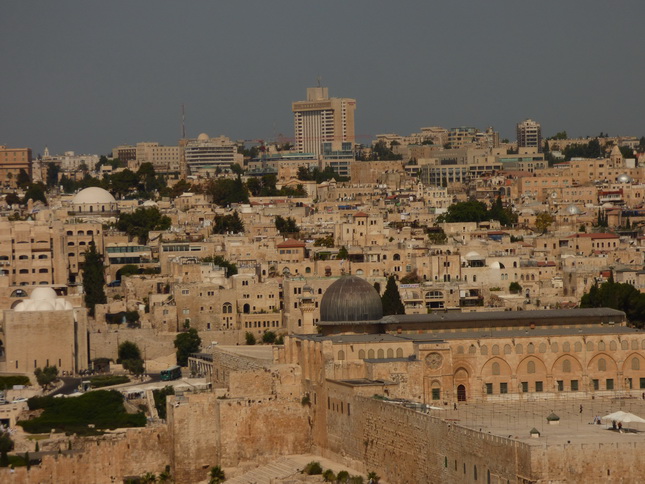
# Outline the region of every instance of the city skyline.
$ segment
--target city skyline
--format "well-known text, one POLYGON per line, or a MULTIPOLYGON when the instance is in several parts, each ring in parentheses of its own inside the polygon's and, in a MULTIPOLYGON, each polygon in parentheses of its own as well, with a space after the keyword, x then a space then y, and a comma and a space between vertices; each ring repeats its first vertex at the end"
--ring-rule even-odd
POLYGON ((528 117, 542 124, 544 138, 566 129, 571 136, 594 136, 601 132, 641 137, 641 114, 645 101, 637 86, 643 68, 638 65, 638 11, 645 13, 642 3, 624 2, 619 10, 602 2, 572 2, 553 11, 548 5, 526 6, 504 1, 468 8, 455 5, 430 6, 420 2, 398 10, 383 2, 306 4, 279 2, 216 6, 200 1, 189 8, 171 3, 90 5, 65 0, 54 7, 37 3, 8 5, 0 22, 4 58, 0 143, 12 146, 30 146, 36 157, 48 145, 50 152, 107 153, 114 146, 149 140, 172 146, 181 137, 181 106, 185 104, 187 136, 195 138, 201 133, 235 139, 274 139, 280 135, 293 138, 292 104, 321 77, 331 96, 357 99, 356 124, 357 142, 369 143, 376 134, 392 132, 405 135, 425 126, 494 126, 504 138, 514 139, 515 125, 528 117))

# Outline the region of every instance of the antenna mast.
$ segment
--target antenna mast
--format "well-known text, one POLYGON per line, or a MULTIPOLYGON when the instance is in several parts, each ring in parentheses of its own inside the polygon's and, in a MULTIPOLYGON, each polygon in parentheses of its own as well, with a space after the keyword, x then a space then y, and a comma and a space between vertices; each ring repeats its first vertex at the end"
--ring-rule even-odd
POLYGON ((182 135, 182 139, 186 139, 185 120, 185 113, 184 104, 182 104, 181 109, 182 120, 181 123, 182 135))

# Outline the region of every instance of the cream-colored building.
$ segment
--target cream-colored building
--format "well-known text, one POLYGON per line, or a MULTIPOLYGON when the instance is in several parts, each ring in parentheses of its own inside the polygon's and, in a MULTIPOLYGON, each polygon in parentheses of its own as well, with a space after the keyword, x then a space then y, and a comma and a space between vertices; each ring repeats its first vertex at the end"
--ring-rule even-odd
POLYGON ((31 177, 32 173, 32 152, 31 148, 10 148, 5 145, 0 145, 0 184, 4 186, 16 187, 17 177, 22 169, 31 177))
POLYGON ((354 114, 356 107, 356 100, 347 98, 329 98, 328 88, 324 87, 307 88, 307 100, 294 102, 291 107, 294 114, 295 142, 295 150, 301 153, 313 153, 319 156, 323 151, 322 144, 326 142, 355 142, 355 129, 354 114))

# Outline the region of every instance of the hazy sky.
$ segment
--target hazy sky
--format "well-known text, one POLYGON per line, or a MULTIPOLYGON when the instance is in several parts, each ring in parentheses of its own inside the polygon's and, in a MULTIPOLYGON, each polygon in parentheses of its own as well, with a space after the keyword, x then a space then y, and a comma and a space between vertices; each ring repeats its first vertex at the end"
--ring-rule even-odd
POLYGON ((566 129, 570 135, 596 135, 600 133, 645 136, 645 0, 476 1, 355 1, 351 0, 287 1, 72 1, 5 1, 0 9, 0 143, 15 147, 31 146, 36 155, 47 145, 52 154, 74 149, 77 153, 108 153, 115 145, 149 141, 175 145, 180 135, 180 110, 185 105, 187 135, 226 135, 234 139, 271 139, 280 134, 293 137, 291 102, 304 99, 307 86, 314 86, 319 75, 332 96, 357 98, 356 133, 363 144, 379 133, 409 134, 424 126, 493 126, 505 137, 514 139, 515 123, 529 117, 541 122, 545 136, 566 129))

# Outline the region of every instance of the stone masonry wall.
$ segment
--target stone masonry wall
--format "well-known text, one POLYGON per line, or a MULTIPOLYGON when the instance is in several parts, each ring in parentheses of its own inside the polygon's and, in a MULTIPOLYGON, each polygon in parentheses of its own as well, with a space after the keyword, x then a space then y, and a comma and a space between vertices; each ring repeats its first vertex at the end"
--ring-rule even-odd
POLYGON ((79 439, 74 441, 74 449, 80 452, 67 455, 44 456, 41 466, 32 466, 30 470, 25 467, 17 467, 13 473, 7 468, 0 468, 0 482, 7 484, 85 484, 89 483, 100 484, 109 484, 123 481, 123 476, 137 476, 150 472, 158 474, 164 470, 166 465, 170 464, 169 450, 169 439, 167 430, 165 426, 143 429, 129 429, 126 433, 110 434, 105 436, 79 439))

